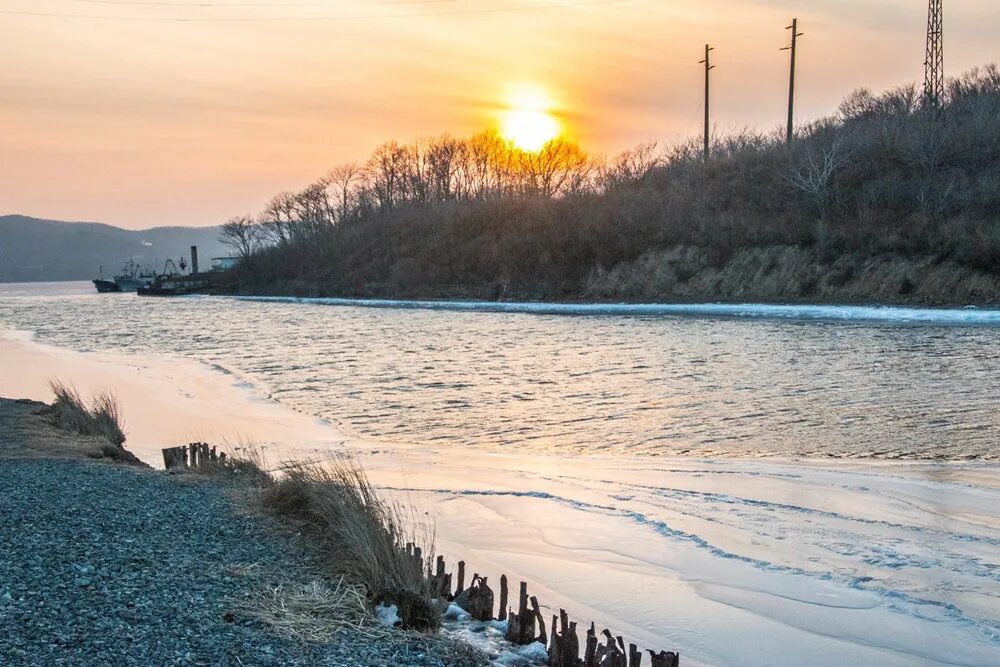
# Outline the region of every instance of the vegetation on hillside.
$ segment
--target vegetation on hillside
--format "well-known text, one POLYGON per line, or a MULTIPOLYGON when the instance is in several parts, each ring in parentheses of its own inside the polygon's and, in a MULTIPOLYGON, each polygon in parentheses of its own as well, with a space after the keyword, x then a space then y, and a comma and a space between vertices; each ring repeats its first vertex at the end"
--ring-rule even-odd
MULTIPOLYGON (((965 275, 986 276, 988 285, 1000 275, 1000 71, 992 65, 949 81, 941 108, 927 108, 913 84, 877 95, 863 89, 848 96, 835 115, 800 128, 790 147, 780 133, 734 132, 715 138, 709 160, 703 160, 700 138, 664 149, 648 143, 608 160, 591 158, 570 141, 557 138, 537 153, 523 152, 490 131, 463 140, 446 136, 405 145, 390 141, 376 149, 366 163, 342 165, 300 192, 279 194, 260 214, 235 218, 223 226, 223 237, 242 257, 231 288, 242 292, 318 295, 572 299, 600 294, 601 298, 632 297, 600 277, 626 268, 657 271, 658 253, 679 249, 689 261, 672 264, 670 290, 702 273, 724 271, 737 255, 744 264, 758 256, 748 249, 799 248, 817 268, 849 255, 861 262, 880 257, 918 258, 924 266, 944 263, 965 275)), ((809 297, 809 285, 794 285, 788 295, 809 297)), ((905 276, 897 292, 913 291, 905 276)))

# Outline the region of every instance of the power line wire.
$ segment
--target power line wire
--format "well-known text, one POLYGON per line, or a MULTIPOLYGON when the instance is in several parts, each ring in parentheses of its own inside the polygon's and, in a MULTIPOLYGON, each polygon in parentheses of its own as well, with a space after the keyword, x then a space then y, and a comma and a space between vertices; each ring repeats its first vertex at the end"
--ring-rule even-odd
MULTIPOLYGON (((151 17, 80 14, 70 14, 16 10, 0 10, 0 15, 10 15, 46 18, 146 22, 176 22, 185 23, 208 22, 298 22, 345 21, 375 19, 390 19, 481 14, 514 13, 524 11, 578 8, 625 3, 635 0, 591 0, 566 4, 557 2, 510 7, 472 8, 464 9, 414 13, 337 15, 330 16, 274 17, 151 17)), ((215 5, 220 8, 226 5, 215 5)))
MULTIPOLYGON (((245 2, 223 3, 205 1, 185 2, 169 2, 162 0, 71 0, 78 3, 104 5, 178 8, 185 9, 245 8, 274 7, 329 7, 330 2, 300 2, 296 1, 282 2, 245 2)), ((379 5, 434 4, 453 3, 459 0, 370 0, 368 4, 379 5)))

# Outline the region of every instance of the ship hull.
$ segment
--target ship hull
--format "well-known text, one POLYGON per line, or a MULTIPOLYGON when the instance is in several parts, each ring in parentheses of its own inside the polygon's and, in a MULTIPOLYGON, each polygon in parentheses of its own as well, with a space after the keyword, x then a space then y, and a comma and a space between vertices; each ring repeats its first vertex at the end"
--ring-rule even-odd
POLYGON ((138 289, 149 286, 150 281, 123 277, 116 277, 114 282, 118 285, 119 291, 126 292, 136 292, 138 289))
POLYGON ((115 281, 100 279, 91 280, 99 293, 110 293, 122 291, 115 281))

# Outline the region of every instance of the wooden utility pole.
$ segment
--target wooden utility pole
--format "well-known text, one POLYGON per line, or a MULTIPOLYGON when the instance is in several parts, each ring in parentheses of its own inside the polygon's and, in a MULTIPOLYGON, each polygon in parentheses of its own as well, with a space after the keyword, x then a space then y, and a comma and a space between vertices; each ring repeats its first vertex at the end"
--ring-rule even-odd
POLYGON ((703 156, 706 163, 710 156, 710 71, 715 68, 710 62, 710 52, 715 50, 706 43, 704 60, 698 62, 704 65, 704 74, 705 78, 704 91, 704 143, 703 156))
POLYGON ((789 144, 793 141, 794 135, 794 101, 795 79, 796 60, 797 38, 804 35, 804 33, 799 33, 797 26, 797 19, 793 19, 792 24, 785 28, 791 30, 791 42, 790 46, 784 47, 780 50, 790 50, 790 72, 788 106, 787 133, 787 141, 789 144))

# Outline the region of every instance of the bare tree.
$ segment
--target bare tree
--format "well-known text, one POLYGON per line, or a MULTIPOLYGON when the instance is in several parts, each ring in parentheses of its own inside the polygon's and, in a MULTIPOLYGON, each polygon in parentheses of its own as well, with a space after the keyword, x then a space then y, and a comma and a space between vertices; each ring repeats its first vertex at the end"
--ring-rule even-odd
POLYGON ((820 148, 807 148, 799 158, 794 162, 785 175, 787 182, 811 198, 816 206, 821 222, 826 222, 829 212, 833 177, 849 158, 848 152, 844 150, 842 142, 838 139, 827 146, 820 148))
POLYGON ((234 251, 239 258, 245 259, 258 250, 262 242, 261 227, 252 216, 245 215, 233 217, 221 226, 219 240, 234 251))
POLYGON ((290 242, 292 234, 291 230, 295 218, 296 202, 296 194, 289 192, 283 192, 273 197, 261 214, 261 229, 265 237, 273 243, 282 244, 290 242))
POLYGON ((357 206, 356 196, 358 189, 364 186, 364 173, 361 165, 357 162, 350 162, 335 167, 326 175, 325 180, 328 189, 332 190, 335 203, 334 216, 334 222, 341 223, 350 217, 357 206))
POLYGON ((598 179, 603 190, 609 190, 629 185, 644 178, 655 168, 664 162, 663 155, 658 149, 657 141, 640 144, 631 150, 627 150, 618 155, 611 163, 602 165, 598 170, 598 179))
POLYGON ((374 151, 368 161, 366 166, 371 179, 371 185, 378 207, 384 212, 389 211, 400 202, 404 189, 403 181, 407 153, 406 149, 395 141, 383 143, 374 151))

